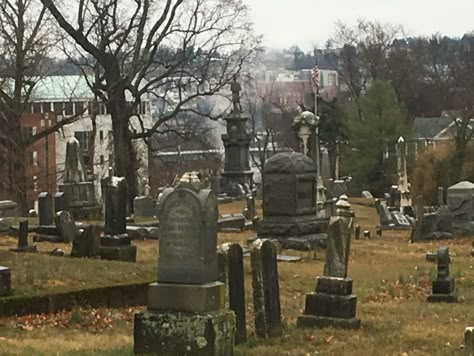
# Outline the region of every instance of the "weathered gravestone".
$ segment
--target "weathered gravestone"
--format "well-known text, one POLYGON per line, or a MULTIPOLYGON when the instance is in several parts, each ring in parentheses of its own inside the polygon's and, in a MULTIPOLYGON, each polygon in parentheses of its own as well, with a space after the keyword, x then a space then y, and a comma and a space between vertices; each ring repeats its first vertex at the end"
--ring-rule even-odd
POLYGON ((467 356, 474 356, 474 327, 466 327, 464 333, 464 355, 467 356))
POLYGON ((306 298, 304 314, 298 317, 297 322, 297 327, 310 327, 314 328, 327 327, 352 328, 360 328, 361 321, 355 317, 356 313, 357 297, 352 294, 352 279, 347 278, 348 265, 350 250, 351 233, 354 213, 352 211, 348 202, 340 199, 337 204, 337 215, 330 219, 328 242, 326 250, 326 260, 324 268, 324 276, 317 278, 315 293, 307 294, 306 298))
POLYGON ((100 253, 101 259, 110 260, 116 260, 136 262, 136 246, 131 245, 130 238, 127 233, 126 226, 127 203, 128 195, 127 182, 124 177, 118 177, 112 176, 106 178, 102 181, 102 185, 105 196, 105 218, 104 235, 100 241, 100 253))
POLYGON ((37 250, 36 246, 29 246, 28 243, 28 220, 23 220, 19 222, 18 236, 18 240, 17 247, 15 248, 10 249, 11 251, 16 252, 36 252, 37 250))
POLYGON ((356 225, 355 228, 355 230, 354 235, 356 240, 359 240, 360 238, 361 229, 360 225, 356 225))
POLYGON ((95 225, 91 225, 80 231, 75 239, 74 239, 71 252, 71 257, 80 257, 78 258, 100 256, 101 249, 100 248, 100 227, 95 225))
POLYGON ((363 198, 369 199, 373 199, 373 195, 368 191, 362 191, 362 194, 361 194, 363 198))
POLYGON ((155 202, 152 197, 148 196, 140 196, 134 198, 134 215, 137 217, 151 217, 155 216, 155 202))
POLYGON ((149 285, 147 310, 136 314, 134 326, 134 349, 136 353, 148 353, 172 355, 232 355, 235 329, 235 321, 233 312, 225 309, 224 295, 225 287, 223 283, 217 281, 217 199, 211 190, 199 188, 187 183, 179 183, 175 189, 171 188, 165 190, 161 201, 159 218, 160 222, 159 256, 158 263, 158 282, 149 285))
POLYGON ((39 225, 43 225, 44 226, 53 224, 53 212, 52 199, 51 195, 47 192, 42 192, 41 194, 40 192, 38 199, 39 221, 39 225))
POLYGON ((437 277, 432 283, 432 293, 428 297, 428 302, 457 302, 457 298, 455 290, 454 279, 453 277, 449 275, 449 265, 450 261, 449 254, 449 248, 444 246, 438 247, 436 260, 437 264, 437 277))
POLYGON ((253 301, 254 307, 256 335, 264 338, 278 336, 282 335, 280 299, 277 263, 277 253, 274 244, 269 240, 256 240, 250 249, 251 266, 252 274, 253 301))
POLYGON ((451 186, 447 190, 447 204, 455 219, 458 220, 471 221, 474 217, 474 184, 468 181, 463 181, 451 186))
POLYGON ((276 239, 281 243, 282 248, 306 250, 325 245, 328 219, 317 219, 316 193, 316 169, 312 160, 303 154, 291 152, 275 154, 266 162, 263 172, 263 219, 257 223, 257 234, 259 239, 276 239))
POLYGON ((218 251, 218 280, 227 284, 228 307, 235 313, 236 321, 235 345, 245 342, 247 340, 246 323, 246 310, 245 295, 244 280, 243 257, 243 248, 237 243, 227 243, 220 245, 218 251))
POLYGON ((423 195, 418 195, 415 206, 416 220, 412 231, 411 238, 411 242, 427 240, 448 239, 453 238, 452 227, 452 216, 449 211, 445 206, 441 206, 434 211, 426 213, 425 210, 423 195))
POLYGON ((54 212, 57 213, 61 211, 67 211, 69 208, 66 192, 56 192, 54 196, 54 212))
POLYGON ((0 266, 0 296, 4 296, 12 294, 11 293, 11 273, 10 268, 6 267, 0 266))
POLYGON ((0 202, 0 218, 10 217, 14 217, 16 214, 17 203, 13 201, 9 200, 3 200, 1 201, 0 202))
POLYGON ((59 190, 67 195, 67 205, 68 209, 75 219, 91 220, 95 220, 100 218, 101 207, 96 203, 94 181, 87 181, 86 172, 84 166, 81 147, 78 141, 75 137, 71 137, 68 141, 66 147, 66 151, 64 177, 64 183, 59 185, 59 190))
POLYGON ((74 220, 71 214, 67 211, 63 210, 56 213, 55 218, 55 223, 61 237, 62 237, 62 241, 66 242, 73 243, 79 234, 79 233, 74 220))

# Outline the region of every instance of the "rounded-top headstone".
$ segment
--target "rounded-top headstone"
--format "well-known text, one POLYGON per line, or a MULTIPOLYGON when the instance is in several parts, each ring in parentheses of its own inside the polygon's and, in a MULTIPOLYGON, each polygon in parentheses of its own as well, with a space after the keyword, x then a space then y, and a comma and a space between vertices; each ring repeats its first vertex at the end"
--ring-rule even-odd
POLYGON ((217 242, 217 226, 218 212, 216 195, 209 189, 198 189, 191 183, 180 183, 174 188, 165 189, 161 200, 159 216, 160 228, 158 270, 158 281, 165 283, 177 283, 202 284, 217 281, 217 258, 216 254, 217 242))
POLYGON ((307 156, 301 153, 293 152, 286 152, 282 153, 279 153, 271 157, 265 164, 263 174, 280 173, 300 174, 303 173, 316 173, 316 167, 313 161, 307 156))

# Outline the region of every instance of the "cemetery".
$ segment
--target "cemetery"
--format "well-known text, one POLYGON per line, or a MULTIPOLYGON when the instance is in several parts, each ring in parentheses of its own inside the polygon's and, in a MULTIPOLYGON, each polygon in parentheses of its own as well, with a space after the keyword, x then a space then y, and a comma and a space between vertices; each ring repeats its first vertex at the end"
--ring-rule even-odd
MULTIPOLYGON (((5 49, 0 59, 0 169, 0 355, 144 355, 187 356, 281 355, 474 355, 474 107, 473 102, 474 32, 466 32, 462 38, 437 33, 431 37, 407 34, 403 26, 358 18, 356 25, 336 20, 333 35, 325 34, 325 47, 272 49, 254 28, 250 0, 171 0, 164 2, 103 0, 94 2, 43 0, 6 0, 0 4, 0 40, 5 49)), ((292 28, 288 10, 281 29, 290 36, 292 28)), ((304 12, 294 5, 302 29, 304 12)), ((294 43, 305 40, 300 32, 294 43)), ((276 5, 266 16, 278 13, 276 5)))

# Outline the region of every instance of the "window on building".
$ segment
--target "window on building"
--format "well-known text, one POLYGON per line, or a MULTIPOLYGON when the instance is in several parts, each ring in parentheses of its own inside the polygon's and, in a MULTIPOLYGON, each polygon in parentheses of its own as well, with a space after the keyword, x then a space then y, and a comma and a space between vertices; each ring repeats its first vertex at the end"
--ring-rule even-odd
POLYGON ((83 157, 84 164, 87 166, 89 163, 89 158, 90 160, 89 153, 89 147, 91 131, 76 131, 74 134, 75 138, 79 141, 79 145, 81 149, 83 157))
POLYGON ((104 115, 108 113, 107 112, 106 107, 104 103, 99 103, 99 113, 100 115, 104 115))
POLYGON ((73 115, 74 113, 74 106, 72 102, 65 102, 65 115, 73 115))
POLYGON ((24 127, 22 128, 23 134, 23 136, 25 140, 28 140, 34 135, 33 131, 33 127, 24 127))
POLYGON ((101 130, 99 132, 99 140, 102 141, 103 141, 104 137, 104 132, 105 131, 101 130))
POLYGON ((38 166, 38 158, 37 151, 33 151, 32 154, 33 152, 33 166, 38 166))
POLYGON ((58 115, 62 115, 63 113, 64 105, 63 107, 63 102, 55 102, 54 104, 53 102, 53 107, 54 113, 56 113, 58 115))
POLYGON ((84 102, 75 102, 74 105, 74 113, 75 115, 79 115, 83 113, 84 109, 84 102))
POLYGON ((100 157, 100 164, 103 165, 104 163, 104 157, 102 154, 100 157))
POLYGON ((335 86, 337 85, 336 80, 336 74, 333 73, 328 75, 328 86, 335 86))
POLYGON ((145 115, 147 112, 147 102, 141 102, 140 105, 140 113, 141 115, 145 115))
POLYGON ((38 102, 34 102, 36 103, 33 103, 33 113, 41 113, 41 110, 42 104, 38 102))
POLYGON ((33 166, 33 152, 31 151, 26 151, 25 154, 25 165, 26 167, 30 167, 33 166))
POLYGON ((49 102, 46 102, 42 103, 42 112, 45 113, 49 113, 51 110, 51 103, 49 102))

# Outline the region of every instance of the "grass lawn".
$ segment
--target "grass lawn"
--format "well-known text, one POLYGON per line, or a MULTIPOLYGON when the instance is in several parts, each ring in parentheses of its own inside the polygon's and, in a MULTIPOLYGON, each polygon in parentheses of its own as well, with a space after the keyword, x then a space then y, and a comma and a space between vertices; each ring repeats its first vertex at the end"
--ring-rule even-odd
MULTIPOLYGON (((409 232, 394 232, 384 231, 383 236, 369 241, 361 240, 352 242, 349 275, 354 281, 354 292, 358 298, 357 315, 362 321, 362 329, 354 331, 329 329, 317 330, 295 328, 296 317, 302 313, 305 294, 314 289, 315 277, 322 273, 325 251, 317 251, 316 256, 307 252, 285 251, 303 256, 303 262, 278 264, 284 334, 281 338, 263 340, 255 338, 252 315, 251 278, 248 259, 245 260, 248 311, 247 316, 249 341, 235 348, 235 355, 462 355, 463 332, 465 327, 474 324, 474 260, 470 257, 471 239, 467 238, 449 241, 407 244, 409 232), (436 271, 435 265, 425 261, 425 252, 434 251, 441 244, 449 245, 452 261, 450 270, 455 279, 460 303, 452 304, 432 304, 425 302, 431 287, 430 281, 436 271)), ((79 308, 69 312, 47 315, 0 319, 0 354, 43 354, 88 355, 93 353, 107 355, 131 355, 133 345, 133 314, 141 308, 92 310, 79 308)), ((0 264, 12 267, 13 285, 16 293, 30 294, 112 284, 153 280, 156 271, 157 241, 134 241, 138 247, 137 264, 52 257, 46 255, 14 254, 5 250, 16 243, 14 239, 1 237, 0 242, 0 264)), ((370 229, 375 237, 376 212, 374 208, 353 204, 357 222, 364 229, 370 229)), ((254 232, 219 234, 219 242, 233 241, 244 243, 254 232)), ((220 206, 221 213, 241 211, 244 203, 233 203, 220 206)), ((40 250, 47 251, 59 246, 40 243, 40 250)), ((66 250, 68 245, 60 245, 66 250)))

